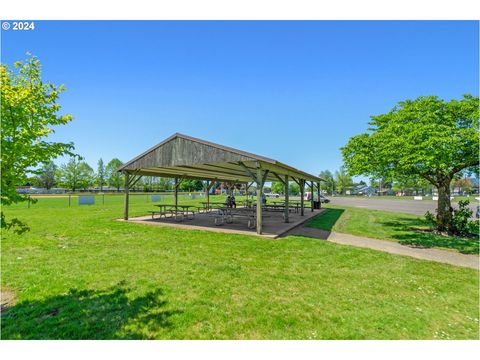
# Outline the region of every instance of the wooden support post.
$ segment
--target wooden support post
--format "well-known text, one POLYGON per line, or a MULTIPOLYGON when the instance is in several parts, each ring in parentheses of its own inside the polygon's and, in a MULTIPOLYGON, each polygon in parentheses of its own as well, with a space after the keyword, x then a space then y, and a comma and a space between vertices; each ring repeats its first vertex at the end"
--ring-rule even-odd
POLYGON ((129 174, 127 173, 125 173, 125 191, 124 210, 124 220, 128 220, 129 216, 128 211, 129 213, 129 174))
POLYGON ((314 210, 314 183, 312 180, 310 185, 311 195, 311 212, 315 211, 314 210))
POLYGON ((174 205, 177 206, 178 204, 178 188, 179 182, 177 177, 175 177, 174 180, 174 205))
POLYGON ((208 179, 206 182, 206 199, 207 203, 206 210, 209 210, 209 196, 210 188, 209 184, 210 186, 210 182, 208 179))
POLYGON ((210 183, 210 180, 207 180, 206 194, 207 200, 207 205, 206 210, 208 210, 210 209, 209 196, 211 188, 215 185, 215 180, 212 180, 210 183))
POLYGON ((285 175, 284 182, 285 201, 285 206, 284 213, 285 223, 289 223, 289 180, 288 175, 285 175))
POLYGON ((304 216, 304 204, 305 186, 305 181, 304 179, 300 179, 300 186, 301 204, 301 216, 304 216))
POLYGON ((321 194, 320 185, 322 183, 318 182, 317 185, 317 195, 319 203, 319 210, 321 207, 321 196, 320 198, 321 194))
POLYGON ((261 168, 257 168, 256 184, 257 182, 256 191, 256 228, 257 234, 262 234, 262 209, 263 205, 262 203, 263 185, 262 181, 263 175, 261 168))

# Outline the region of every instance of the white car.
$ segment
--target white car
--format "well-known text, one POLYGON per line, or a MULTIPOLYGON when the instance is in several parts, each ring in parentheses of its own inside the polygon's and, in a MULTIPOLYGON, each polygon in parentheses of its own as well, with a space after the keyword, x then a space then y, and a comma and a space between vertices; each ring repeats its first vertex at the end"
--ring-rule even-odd
POLYGON ((281 196, 277 193, 266 193, 265 196, 267 197, 271 197, 278 198, 281 196))
POLYGON ((330 201, 331 200, 327 198, 321 195, 320 194, 320 199, 321 203, 329 203, 330 201))

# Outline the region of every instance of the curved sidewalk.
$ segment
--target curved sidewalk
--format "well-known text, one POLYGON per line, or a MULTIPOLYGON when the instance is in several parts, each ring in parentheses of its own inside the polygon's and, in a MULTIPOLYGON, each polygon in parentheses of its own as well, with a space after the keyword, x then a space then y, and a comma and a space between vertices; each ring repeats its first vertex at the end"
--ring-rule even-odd
POLYGON ((382 240, 333 232, 313 228, 299 227, 291 231, 288 235, 298 235, 325 239, 334 243, 354 246, 387 252, 393 254, 413 257, 419 259, 445 263, 457 266, 470 268, 479 270, 479 264, 480 258, 476 255, 468 255, 446 250, 427 248, 415 248, 403 245, 393 241, 382 240))

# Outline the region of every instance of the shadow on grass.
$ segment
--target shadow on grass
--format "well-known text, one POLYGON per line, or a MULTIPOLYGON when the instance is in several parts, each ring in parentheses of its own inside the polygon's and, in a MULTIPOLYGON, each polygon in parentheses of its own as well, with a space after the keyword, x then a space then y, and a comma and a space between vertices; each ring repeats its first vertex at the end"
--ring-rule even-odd
POLYGON ((316 228, 324 230, 331 232, 335 224, 342 215, 345 210, 343 209, 332 208, 328 208, 326 211, 316 216, 306 224, 306 227, 312 228, 316 228))
POLYGON ((427 222, 420 218, 416 219, 408 218, 399 218, 398 221, 390 221, 382 222, 383 226, 390 228, 393 232, 392 238, 398 240, 401 244, 413 247, 426 248, 438 247, 451 249, 466 254, 479 254, 479 238, 463 238, 439 235, 428 231, 427 222))
POLYGON ((55 296, 38 301, 25 301, 10 307, 2 312, 2 339, 148 339, 161 328, 169 328, 173 325, 168 319, 180 311, 165 310, 167 303, 162 298, 162 291, 158 289, 141 296, 133 298, 128 296, 129 290, 120 284, 102 291, 94 290, 70 290, 68 294, 55 296))
POLYGON ((335 224, 342 215, 345 209, 335 209, 329 208, 323 212, 319 214, 307 222, 304 226, 300 226, 292 230, 286 234, 282 235, 282 237, 293 235, 296 236, 312 238, 325 240, 328 239, 335 224))

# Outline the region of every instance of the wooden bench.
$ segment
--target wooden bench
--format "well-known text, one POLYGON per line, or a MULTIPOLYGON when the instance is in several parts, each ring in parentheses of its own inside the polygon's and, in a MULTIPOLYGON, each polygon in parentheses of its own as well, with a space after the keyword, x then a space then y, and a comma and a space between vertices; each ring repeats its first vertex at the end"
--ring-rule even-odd
POLYGON ((157 214, 159 214, 159 217, 160 219, 163 213, 162 211, 154 210, 150 211, 147 212, 151 213, 152 219, 152 220, 154 219, 154 215, 157 214))

